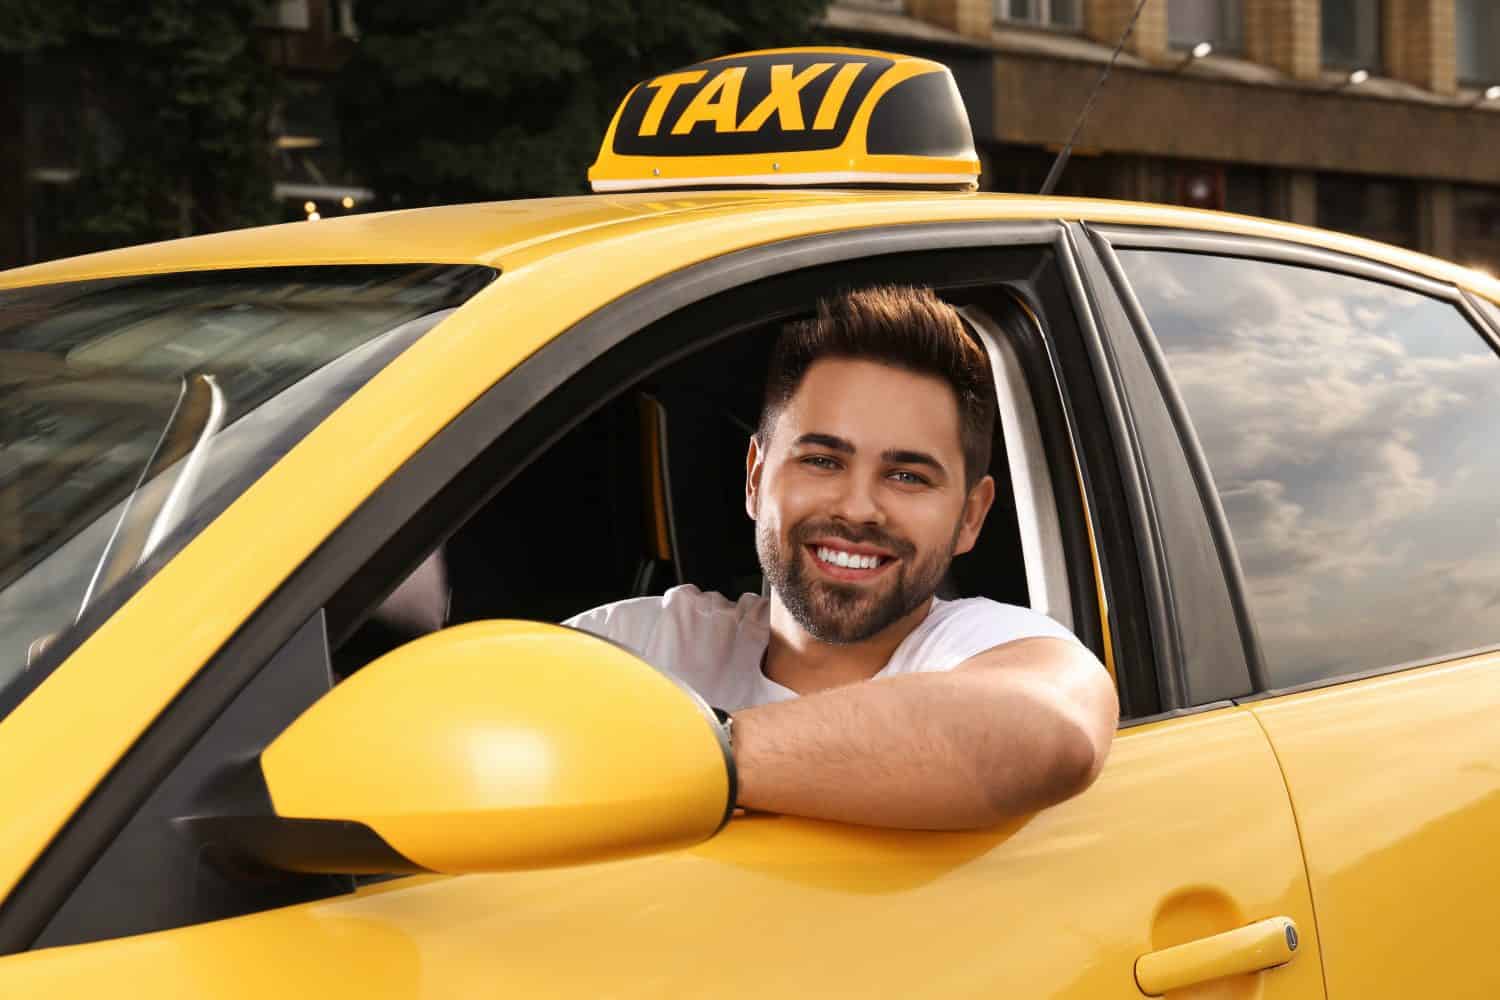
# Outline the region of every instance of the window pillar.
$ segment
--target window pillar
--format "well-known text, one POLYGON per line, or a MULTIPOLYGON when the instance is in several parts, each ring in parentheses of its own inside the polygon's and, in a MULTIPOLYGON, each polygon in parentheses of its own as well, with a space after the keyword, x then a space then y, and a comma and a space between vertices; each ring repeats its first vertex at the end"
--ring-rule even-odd
POLYGON ((1321 0, 1263 0, 1246 4, 1246 40, 1247 54, 1251 60, 1272 66, 1296 80, 1313 80, 1319 77, 1321 70, 1321 0))
MULTIPOLYGON (((1165 0, 1152 0, 1145 7, 1126 46, 1126 50, 1151 61, 1165 61, 1169 59, 1167 5, 1165 0)), ((1135 9, 1138 0, 1086 0, 1084 7, 1084 23, 1086 32, 1092 39, 1111 46, 1117 42, 1135 9)))
POLYGON ((1454 210, 1454 192, 1451 183, 1432 182, 1422 185, 1419 205, 1420 237, 1422 251, 1444 259, 1453 260, 1456 254, 1456 242, 1454 210))
POLYGON ((1277 213, 1280 218, 1296 224, 1311 226, 1318 226, 1317 191, 1316 175, 1309 171, 1286 171, 1278 174, 1277 213))
POLYGON ((907 6, 909 14, 918 19, 947 29, 968 37, 986 39, 991 37, 995 16, 995 6, 993 0, 908 0, 907 6))
POLYGON ((1384 0, 1384 36, 1387 41, 1385 74, 1439 94, 1452 95, 1457 92, 1457 53, 1455 0, 1384 0))

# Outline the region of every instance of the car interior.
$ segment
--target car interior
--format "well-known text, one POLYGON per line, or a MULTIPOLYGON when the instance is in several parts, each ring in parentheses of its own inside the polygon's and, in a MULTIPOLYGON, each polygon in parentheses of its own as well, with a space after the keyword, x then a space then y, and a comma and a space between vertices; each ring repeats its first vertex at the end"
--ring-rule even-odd
MULTIPOLYGON (((558 622, 595 606, 625 598, 657 594, 683 583, 734 597, 763 588, 754 542, 754 525, 743 510, 746 449, 759 414, 763 379, 779 322, 728 337, 650 375, 615 396, 541 453, 409 575, 334 653, 335 673, 346 675, 394 646, 441 627, 484 619, 511 618, 558 622)), ((978 596, 1032 607, 1005 427, 997 425, 990 469, 1000 489, 975 549, 956 559, 938 594, 946 598, 978 596)))

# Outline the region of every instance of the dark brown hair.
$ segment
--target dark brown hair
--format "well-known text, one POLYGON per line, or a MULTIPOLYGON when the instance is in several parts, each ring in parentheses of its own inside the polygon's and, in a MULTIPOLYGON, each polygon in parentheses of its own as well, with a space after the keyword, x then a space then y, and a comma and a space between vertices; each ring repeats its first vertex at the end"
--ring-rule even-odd
POLYGON ((773 348, 757 437, 767 444, 774 422, 814 363, 827 358, 872 361, 943 380, 953 389, 958 403, 966 488, 971 488, 987 473, 993 440, 996 405, 990 368, 984 351, 969 337, 956 311, 926 287, 880 286, 850 291, 819 300, 816 317, 786 325, 773 348))

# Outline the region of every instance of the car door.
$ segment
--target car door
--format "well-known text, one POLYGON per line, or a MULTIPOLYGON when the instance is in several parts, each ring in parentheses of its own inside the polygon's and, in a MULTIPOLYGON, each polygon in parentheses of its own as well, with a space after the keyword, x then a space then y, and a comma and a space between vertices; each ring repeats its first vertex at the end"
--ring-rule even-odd
MULTIPOLYGON (((594 314, 519 366, 390 477, 207 667, 253 674, 243 692, 227 691, 221 723, 240 712, 264 727, 252 693, 260 683, 307 695, 304 680, 327 670, 329 643, 385 588, 375 568, 404 571, 424 559, 444 523, 564 431, 601 400, 676 353, 807 307, 830 282, 927 281, 944 290, 1002 284, 1028 304, 1031 392, 1051 402, 1067 451, 1051 455, 1050 483, 1075 539, 1068 571, 1078 607, 1093 611, 1074 627, 1115 665, 1129 711, 1100 780, 1079 798, 996 829, 963 833, 884 831, 768 815, 739 816, 701 846, 620 862, 479 876, 407 878, 350 887, 299 885, 310 898, 242 906, 237 916, 202 890, 221 885, 195 866, 140 880, 118 833, 70 884, 58 875, 20 889, 51 888, 52 923, 32 950, 0 959, 0 993, 13 996, 131 990, 144 994, 248 996, 270 992, 411 996, 567 994, 628 996, 810 994, 1132 997, 1177 987, 1181 996, 1323 997, 1320 946, 1297 831, 1277 760, 1253 711, 1205 693, 1238 685, 1243 666, 1195 664, 1199 701, 1184 696, 1184 652, 1205 648, 1160 604, 1168 576, 1160 514, 1138 474, 1143 420, 1124 415, 1154 402, 1119 392, 1119 365, 1097 334, 1100 288, 1087 297, 1063 227, 990 225, 848 233, 801 241, 795 258, 771 244, 670 277, 594 314), (166 891, 189 907, 152 929, 136 917, 166 891), (67 915, 113 909, 125 915, 114 932, 94 918, 85 934, 67 931, 67 915)), ((183 741, 175 770, 213 769, 216 729, 183 741)), ((501 304, 544 292, 545 278, 521 270, 507 276, 501 304)), ((1207 572, 1199 579, 1207 602, 1216 586, 1207 572)))
POLYGON ((1500 992, 1500 969, 1489 957, 1495 924, 1488 912, 1500 879, 1494 840, 1500 825, 1500 602, 1500 465, 1492 442, 1500 420, 1500 364, 1494 332, 1453 286, 1344 256, 1256 241, 1110 231, 1108 249, 1135 301, 1137 324, 1179 401, 1182 430, 1200 456, 1203 489, 1222 521, 1226 563, 1236 576, 1257 676, 1255 694, 1243 700, 1266 732, 1287 779, 1306 857, 1330 996, 1488 997, 1500 992))

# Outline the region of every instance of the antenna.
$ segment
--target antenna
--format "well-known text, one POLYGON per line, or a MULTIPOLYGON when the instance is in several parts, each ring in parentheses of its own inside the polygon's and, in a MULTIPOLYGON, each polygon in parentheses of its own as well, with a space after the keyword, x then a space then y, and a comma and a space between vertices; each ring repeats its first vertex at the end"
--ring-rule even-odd
POLYGON ((1140 0, 1126 26, 1109 60, 1089 96, 1066 144, 1054 162, 1039 194, 1045 196, 1053 192, 1070 157, 1071 151, 1090 113, 1096 98, 1110 75, 1111 71, 1123 48, 1132 33, 1139 16, 1149 0, 1140 0))

